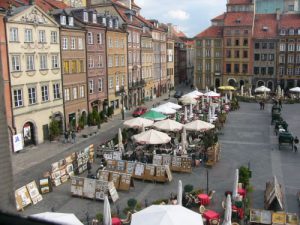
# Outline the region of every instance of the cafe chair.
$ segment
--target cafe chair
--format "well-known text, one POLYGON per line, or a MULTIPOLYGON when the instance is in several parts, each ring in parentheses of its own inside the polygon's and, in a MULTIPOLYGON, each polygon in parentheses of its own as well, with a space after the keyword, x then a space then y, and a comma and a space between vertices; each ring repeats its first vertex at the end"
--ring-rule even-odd
POLYGON ((127 218, 123 219, 121 219, 121 221, 122 225, 129 225, 131 222, 132 217, 132 213, 130 212, 127 213, 127 218))
POLYGON ((201 205, 200 205, 199 209, 199 213, 202 215, 206 210, 205 206, 201 205))
POLYGON ((208 195, 210 200, 211 202, 216 191, 215 190, 211 190, 213 191, 210 191, 208 195))
POLYGON ((219 220, 217 219, 211 219, 210 222, 211 225, 219 225, 219 220))

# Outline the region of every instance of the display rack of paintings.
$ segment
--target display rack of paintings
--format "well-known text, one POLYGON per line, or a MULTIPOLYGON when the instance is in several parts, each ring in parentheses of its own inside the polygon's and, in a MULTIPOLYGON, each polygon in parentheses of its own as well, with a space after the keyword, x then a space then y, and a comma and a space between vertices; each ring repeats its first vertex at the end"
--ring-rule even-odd
POLYGON ((99 170, 101 171, 98 171, 97 177, 99 180, 108 181, 112 181, 114 184, 116 189, 119 190, 129 191, 130 189, 130 187, 134 187, 133 180, 131 174, 122 173, 115 171, 99 170))
POLYGON ((112 201, 115 202, 119 199, 118 193, 115 187, 113 182, 109 182, 108 185, 108 190, 110 194, 112 201))
POLYGON ((27 186, 23 186, 15 191, 15 197, 16 203, 16 207, 18 211, 22 210, 23 211, 25 207, 31 204, 32 203, 29 192, 28 191, 26 187, 27 186))
POLYGON ((135 162, 127 161, 126 162, 126 173, 129 174, 133 175, 135 166, 135 162))
POLYGON ((188 157, 184 157, 174 156, 172 158, 171 169, 170 167, 171 171, 176 172, 186 172, 191 173, 192 171, 192 159, 188 157))
POLYGON ((153 157, 153 164, 156 165, 162 165, 162 159, 163 159, 162 155, 158 155, 156 153, 153 157))
POLYGON ((111 160, 108 160, 106 161, 107 165, 106 164, 106 169, 111 171, 115 171, 117 167, 117 161, 115 160, 109 159, 111 160))
POLYGON ((39 189, 41 194, 45 194, 50 192, 52 191, 52 187, 49 177, 46 177, 39 180, 39 189))
POLYGON ((73 196, 83 197, 83 193, 84 179, 86 178, 79 177, 75 177, 75 176, 71 178, 71 192, 73 196))
POLYGON ((144 177, 145 164, 141 163, 136 163, 134 171, 133 177, 139 179, 143 179, 144 177))
POLYGON ((83 191, 83 195, 84 197, 94 199, 95 197, 96 181, 95 179, 85 179, 84 182, 83 191))
POLYGON ((117 166, 116 170, 119 172, 125 172, 126 166, 126 162, 122 160, 118 160, 117 162, 117 166))
POLYGON ((131 190, 130 189, 130 187, 134 187, 133 179, 132 178, 131 174, 121 173, 121 177, 118 190, 127 191, 131 190))
POLYGON ((165 182, 166 180, 166 171, 165 166, 156 166, 156 170, 155 179, 154 177, 155 181, 160 182, 165 182))
POLYGON ((98 179, 101 180, 105 181, 109 181, 109 178, 110 172, 106 170, 99 170, 97 176, 98 179))
POLYGON ((120 188, 119 187, 120 179, 121 176, 120 173, 116 172, 110 172, 109 181, 112 181, 113 182, 116 189, 120 188))
POLYGON ((150 164, 146 164, 145 169, 144 176, 144 180, 146 180, 153 181, 155 177, 155 166, 157 165, 150 164))
POLYGON ((162 160, 162 165, 166 165, 170 166, 171 165, 172 157, 171 155, 163 155, 162 160))
POLYGON ((108 195, 108 181, 98 180, 94 181, 96 182, 95 189, 95 198, 99 200, 104 200, 105 195, 108 195))
POLYGON ((33 204, 34 205, 43 200, 43 198, 39 191, 35 181, 33 181, 29 183, 26 186, 26 187, 28 191, 33 204))
POLYGON ((106 151, 105 153, 104 151, 103 157, 107 160, 111 159, 112 161, 112 159, 115 160, 121 160, 122 158, 122 153, 119 151, 106 151))

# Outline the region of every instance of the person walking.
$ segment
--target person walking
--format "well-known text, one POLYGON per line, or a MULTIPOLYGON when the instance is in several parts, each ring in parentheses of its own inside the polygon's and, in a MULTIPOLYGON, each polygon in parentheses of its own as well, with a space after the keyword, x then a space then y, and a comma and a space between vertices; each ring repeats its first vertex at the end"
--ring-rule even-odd
POLYGON ((278 102, 280 107, 282 110, 282 102, 280 98, 278 102))
POLYGON ((70 132, 66 131, 64 133, 64 143, 68 143, 69 141, 69 133, 70 132))
POLYGON ((72 141, 73 145, 76 141, 76 135, 74 129, 71 134, 72 141))
POLYGON ((260 108, 261 111, 262 109, 262 101, 259 102, 260 108))
POLYGON ((297 152, 298 150, 298 146, 299 140, 297 136, 295 136, 294 141, 294 152, 297 152))

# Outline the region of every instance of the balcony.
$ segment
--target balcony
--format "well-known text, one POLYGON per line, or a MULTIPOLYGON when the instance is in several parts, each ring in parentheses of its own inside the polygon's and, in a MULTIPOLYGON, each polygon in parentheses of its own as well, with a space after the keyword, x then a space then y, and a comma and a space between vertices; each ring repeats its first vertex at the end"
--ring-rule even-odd
POLYGON ((121 96, 127 93, 126 92, 126 91, 124 86, 116 86, 115 95, 117 96, 121 96))
POLYGON ((129 89, 135 89, 145 87, 146 83, 144 79, 142 79, 139 81, 129 83, 129 89))

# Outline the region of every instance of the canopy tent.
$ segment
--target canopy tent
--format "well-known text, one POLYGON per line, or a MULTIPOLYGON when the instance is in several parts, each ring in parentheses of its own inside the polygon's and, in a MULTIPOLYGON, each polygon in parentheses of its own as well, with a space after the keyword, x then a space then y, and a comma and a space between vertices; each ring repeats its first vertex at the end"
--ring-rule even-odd
POLYGON ((295 87, 288 90, 291 92, 295 92, 300 93, 300 87, 295 87))
POLYGON ((233 188, 232 196, 234 200, 236 200, 238 196, 238 190, 239 174, 239 169, 236 169, 235 174, 233 188))
POLYGON ((185 225, 183 224, 190 225, 203 225, 203 221, 201 215, 180 205, 153 205, 138 212, 133 214, 132 217, 131 225, 185 225))
POLYGON ((133 136, 132 138, 136 143, 143 144, 149 144, 153 145, 158 144, 165 144, 170 142, 171 141, 171 137, 170 137, 166 134, 162 132, 154 130, 155 129, 151 129, 149 130, 144 132, 133 136))
POLYGON ((148 127, 152 126, 154 122, 151 120, 139 117, 138 117, 131 119, 124 122, 124 126, 126 127, 133 128, 141 128, 142 126, 147 127, 148 127))
POLYGON ((168 115, 173 114, 177 113, 176 112, 176 110, 167 106, 161 105, 155 108, 152 108, 151 110, 164 114, 168 115))
POLYGON ((167 118, 166 116, 161 113, 151 110, 147 112, 140 117, 155 121, 163 120, 167 118))
POLYGON ((193 94, 199 96, 199 97, 204 95, 203 94, 203 93, 197 90, 195 90, 191 92, 188 94, 193 94))
POLYGON ((185 95, 183 96, 178 100, 183 104, 185 105, 194 104, 194 106, 197 102, 197 100, 195 100, 195 98, 191 96, 185 95))
POLYGON ((183 107, 179 105, 171 102, 167 102, 167 103, 160 105, 162 106, 166 106, 173 109, 177 110, 182 108, 183 107))
POLYGON ((224 218, 222 225, 229 225, 233 224, 231 223, 232 213, 232 209, 231 196, 232 195, 228 194, 226 199, 226 203, 225 207, 226 206, 224 218))
POLYGON ((215 128, 215 125, 208 123, 204 121, 198 120, 194 120, 196 121, 193 121, 184 125, 186 129, 186 130, 191 131, 200 131, 200 132, 209 130, 215 128))
POLYGON ((218 87, 219 90, 232 91, 237 90, 232 86, 222 86, 218 87))
POLYGON ((220 94, 213 91, 210 91, 206 93, 205 92, 204 96, 213 98, 217 97, 220 97, 220 94))
POLYGON ((106 225, 112 225, 112 221, 111 212, 110 204, 108 198, 108 197, 106 194, 104 200, 103 216, 103 224, 106 225))
POLYGON ((45 213, 34 214, 29 216, 29 217, 38 219, 44 221, 51 222, 63 225, 83 225, 75 215, 71 213, 66 213, 48 212, 43 212, 45 213))
POLYGON ((257 88, 256 87, 255 92, 268 92, 272 91, 268 88, 264 86, 261 86, 257 88))
POLYGON ((159 121, 155 123, 154 124, 153 126, 158 129, 160 130, 167 131, 177 131, 182 130, 183 126, 184 125, 180 123, 170 119, 166 119, 166 120, 159 121))

